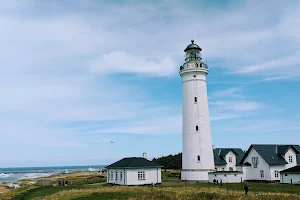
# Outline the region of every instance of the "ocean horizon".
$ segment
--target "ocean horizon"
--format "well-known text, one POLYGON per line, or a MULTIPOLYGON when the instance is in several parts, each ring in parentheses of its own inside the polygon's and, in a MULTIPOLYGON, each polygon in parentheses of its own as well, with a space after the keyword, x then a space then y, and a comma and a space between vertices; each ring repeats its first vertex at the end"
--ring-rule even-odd
POLYGON ((29 179, 33 178, 46 177, 65 172, 71 172, 78 171, 87 172, 89 168, 95 169, 96 170, 99 168, 103 168, 108 165, 86 165, 82 166, 55 166, 35 167, 16 167, 4 168, 0 168, 0 183, 15 182, 21 179, 29 179))

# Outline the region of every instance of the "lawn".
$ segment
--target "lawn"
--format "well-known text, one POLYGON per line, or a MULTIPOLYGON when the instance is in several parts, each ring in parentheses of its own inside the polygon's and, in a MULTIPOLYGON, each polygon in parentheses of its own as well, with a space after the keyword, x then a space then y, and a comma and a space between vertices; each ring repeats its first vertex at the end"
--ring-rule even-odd
MULTIPOLYGON (((206 199, 222 199, 226 200, 249 199, 253 200, 276 199, 287 200, 300 199, 300 186, 275 183, 256 183, 252 182, 248 184, 250 192, 248 196, 245 196, 243 189, 243 185, 240 183, 234 183, 228 184, 224 183, 222 187, 209 183, 186 182, 178 181, 177 171, 162 171, 162 177, 163 183, 160 185, 155 187, 147 186, 106 186, 105 181, 105 177, 100 177, 97 175, 86 174, 82 175, 74 174, 64 177, 70 179, 73 185, 65 186, 56 186, 40 187, 28 185, 10 191, 0 195, 0 199, 28 200, 31 199, 46 199, 82 200, 99 199, 128 199, 132 200, 167 199, 206 199)), ((59 177, 52 177, 51 179, 55 184, 59 177)))

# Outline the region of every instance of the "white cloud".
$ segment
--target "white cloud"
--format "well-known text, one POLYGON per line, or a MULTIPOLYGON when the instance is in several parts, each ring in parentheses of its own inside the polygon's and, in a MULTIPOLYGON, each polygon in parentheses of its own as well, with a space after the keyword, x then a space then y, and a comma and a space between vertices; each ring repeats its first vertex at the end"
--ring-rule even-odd
POLYGON ((236 93, 240 92, 242 87, 234 87, 236 88, 231 88, 223 90, 217 91, 212 94, 212 96, 216 98, 225 97, 234 97, 243 98, 243 96, 239 94, 236 93))
POLYGON ((121 51, 115 51, 117 52, 112 52, 108 54, 105 54, 100 58, 89 62, 90 69, 94 72, 98 72, 103 74, 122 73, 148 74, 158 76, 168 76, 172 75, 177 72, 177 66, 175 62, 169 57, 167 57, 157 61, 152 61, 149 59, 133 55, 129 53, 121 51))

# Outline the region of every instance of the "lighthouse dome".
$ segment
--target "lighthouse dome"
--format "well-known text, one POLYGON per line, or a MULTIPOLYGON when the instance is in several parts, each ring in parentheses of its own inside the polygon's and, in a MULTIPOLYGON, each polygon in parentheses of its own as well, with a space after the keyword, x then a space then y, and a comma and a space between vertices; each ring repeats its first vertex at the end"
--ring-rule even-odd
POLYGON ((196 50, 200 50, 201 51, 202 50, 198 45, 194 43, 194 40, 191 40, 192 43, 188 45, 184 51, 186 52, 186 51, 194 49, 196 50))

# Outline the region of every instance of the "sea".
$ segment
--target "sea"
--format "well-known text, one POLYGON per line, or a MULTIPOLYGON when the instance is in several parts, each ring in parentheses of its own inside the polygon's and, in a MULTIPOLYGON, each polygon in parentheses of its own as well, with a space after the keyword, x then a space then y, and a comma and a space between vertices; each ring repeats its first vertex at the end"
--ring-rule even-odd
POLYGON ((103 168, 107 165, 92 165, 90 166, 66 166, 46 167, 29 167, 9 168, 0 168, 0 184, 3 184, 11 182, 16 182, 21 179, 29 179, 33 178, 46 177, 59 174, 73 172, 78 171, 83 172, 87 172, 89 168, 95 170, 96 172, 98 168, 103 168))

